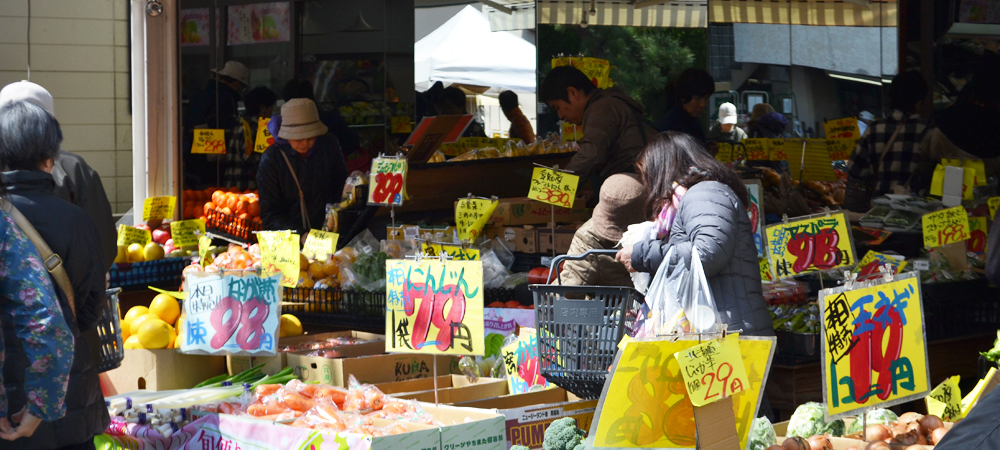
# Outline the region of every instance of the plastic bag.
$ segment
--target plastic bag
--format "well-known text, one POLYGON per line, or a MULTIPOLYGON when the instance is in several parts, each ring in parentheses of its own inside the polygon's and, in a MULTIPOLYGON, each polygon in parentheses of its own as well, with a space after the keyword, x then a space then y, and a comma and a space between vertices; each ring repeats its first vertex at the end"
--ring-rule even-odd
POLYGON ((501 262, 495 253, 491 250, 486 250, 481 252, 480 258, 482 262, 483 272, 483 282, 484 288, 488 289, 501 287, 510 274, 501 262))
POLYGON ((515 260, 512 251, 505 246, 500 239, 492 239, 489 243, 489 247, 507 270, 510 270, 515 260))
POLYGON ((697 248, 692 246, 690 269, 681 262, 669 270, 669 264, 675 249, 671 247, 653 278, 646 296, 646 301, 641 314, 635 325, 636 337, 644 337, 685 332, 709 332, 716 331, 721 320, 705 275, 697 248))
POLYGON ((342 288, 349 288, 373 290, 385 289, 385 262, 388 258, 387 254, 381 251, 381 244, 372 234, 369 230, 365 230, 349 242, 347 246, 335 253, 334 257, 338 260, 340 267, 340 282, 342 288))
MULTIPOLYGON (((656 238, 656 223, 651 221, 629 225, 618 244, 622 248, 632 248, 637 242, 656 238)), ((650 274, 643 272, 634 272, 630 274, 635 288, 639 293, 646 294, 650 283, 650 274)))

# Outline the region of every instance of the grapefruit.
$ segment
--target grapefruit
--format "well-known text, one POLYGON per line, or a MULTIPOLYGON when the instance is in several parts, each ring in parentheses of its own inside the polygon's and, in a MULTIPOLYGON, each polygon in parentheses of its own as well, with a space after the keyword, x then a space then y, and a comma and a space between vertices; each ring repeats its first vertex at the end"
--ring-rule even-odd
POLYGON ((296 316, 289 314, 284 314, 280 316, 280 332, 279 337, 288 337, 301 335, 303 331, 302 324, 296 316))
POLYGON ((151 349, 162 349, 167 347, 174 339, 171 327, 165 322, 157 318, 152 318, 143 321, 137 331, 138 338, 140 343, 144 348, 151 349))
POLYGON ((130 325, 133 320, 145 314, 150 313, 147 307, 139 305, 140 306, 134 306, 128 310, 121 322, 123 332, 130 329, 130 325))
POLYGON ((154 319, 157 320, 162 320, 156 315, 151 313, 147 313, 143 315, 138 317, 130 323, 130 334, 134 335, 138 334, 138 331, 142 324, 146 321, 154 319))
POLYGON ((154 261, 158 260, 163 259, 165 255, 165 251, 162 245, 158 243, 154 242, 149 242, 143 250, 143 261, 154 261))
POLYGON ((127 261, 131 263, 144 261, 144 251, 143 246, 137 243, 133 243, 128 246, 127 251, 127 261))
POLYGON ((173 297, 169 295, 161 293, 156 296, 152 301, 149 308, 150 313, 154 314, 160 318, 160 319, 169 324, 175 323, 180 314, 180 307, 178 301, 173 297))
POLYGON ((124 349, 141 349, 143 348, 137 336, 131 336, 126 340, 125 340, 123 345, 124 349))

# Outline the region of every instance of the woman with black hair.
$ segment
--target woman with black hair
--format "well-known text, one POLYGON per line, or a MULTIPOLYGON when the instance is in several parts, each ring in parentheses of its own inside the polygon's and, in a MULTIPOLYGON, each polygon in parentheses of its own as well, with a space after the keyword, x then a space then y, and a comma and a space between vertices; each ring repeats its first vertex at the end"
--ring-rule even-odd
POLYGON ((668 88, 668 104, 673 106, 662 119, 656 124, 659 131, 674 131, 686 133, 704 143, 706 138, 702 126, 701 117, 708 105, 709 98, 715 90, 715 81, 709 73, 701 69, 690 68, 683 71, 678 77, 668 88))
POLYGON ((711 292, 722 321, 728 324, 730 330, 741 330, 744 335, 773 336, 773 325, 763 297, 756 249, 747 212, 748 194, 745 186, 736 173, 717 161, 692 136, 677 132, 665 132, 656 137, 640 156, 637 165, 648 196, 645 208, 646 215, 657 223, 657 239, 642 241, 620 251, 616 257, 631 271, 654 273, 665 263, 671 271, 678 264, 690 267, 692 250, 697 248, 711 292), (672 248, 670 260, 665 257, 672 248))

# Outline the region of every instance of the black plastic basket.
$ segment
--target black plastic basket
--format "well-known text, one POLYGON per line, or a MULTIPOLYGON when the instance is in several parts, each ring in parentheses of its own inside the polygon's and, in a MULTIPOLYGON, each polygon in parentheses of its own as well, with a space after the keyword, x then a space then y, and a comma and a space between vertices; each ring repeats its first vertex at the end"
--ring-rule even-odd
MULTIPOLYGON (((546 380, 559 386, 583 399, 592 399, 600 397, 610 367, 613 363, 618 344, 625 334, 630 334, 644 300, 642 294, 630 287, 566 286, 545 284, 528 286, 534 296, 540 368, 546 380)), ((551 266, 556 267, 565 259, 582 259, 592 254, 609 254, 614 251, 591 251, 579 256, 561 256, 554 259, 551 266)))
POLYGON ((241 219, 237 216, 217 210, 210 210, 206 217, 206 231, 237 241, 251 244, 257 242, 255 231, 262 231, 262 224, 249 219, 241 219))
POLYGON ((927 341, 995 332, 1000 326, 1000 288, 991 285, 984 277, 980 279, 937 283, 922 283, 921 288, 927 341))
POLYGON ((179 257, 143 262, 114 264, 109 271, 110 287, 115 288, 120 288, 124 291, 143 290, 150 286, 167 289, 176 289, 181 285, 183 269, 192 261, 192 257, 179 257))
POLYGON ((101 320, 97 324, 96 329, 99 342, 99 355, 94 355, 94 359, 98 362, 97 368, 99 373, 110 371, 120 366, 124 356, 124 350, 121 330, 118 295, 121 291, 120 287, 106 291, 106 303, 101 320))
POLYGON ((382 329, 385 325, 385 292, 359 290, 284 288, 284 301, 295 303, 305 303, 301 305, 290 305, 283 307, 283 312, 294 314, 302 321, 306 323, 336 326, 347 326, 368 329, 382 329))

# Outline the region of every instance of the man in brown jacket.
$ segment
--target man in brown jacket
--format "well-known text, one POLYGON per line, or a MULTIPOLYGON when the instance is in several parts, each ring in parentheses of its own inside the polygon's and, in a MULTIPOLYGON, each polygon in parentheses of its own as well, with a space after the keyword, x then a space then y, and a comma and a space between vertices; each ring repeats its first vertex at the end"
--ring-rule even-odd
POLYGON ((635 159, 649 141, 656 135, 656 131, 643 116, 641 105, 618 88, 600 89, 578 69, 570 66, 562 66, 553 69, 545 78, 541 87, 541 99, 558 113, 560 119, 583 127, 583 137, 579 143, 579 150, 565 169, 592 180, 595 193, 600 191, 600 186, 604 180, 616 173, 635 173, 635 159))

